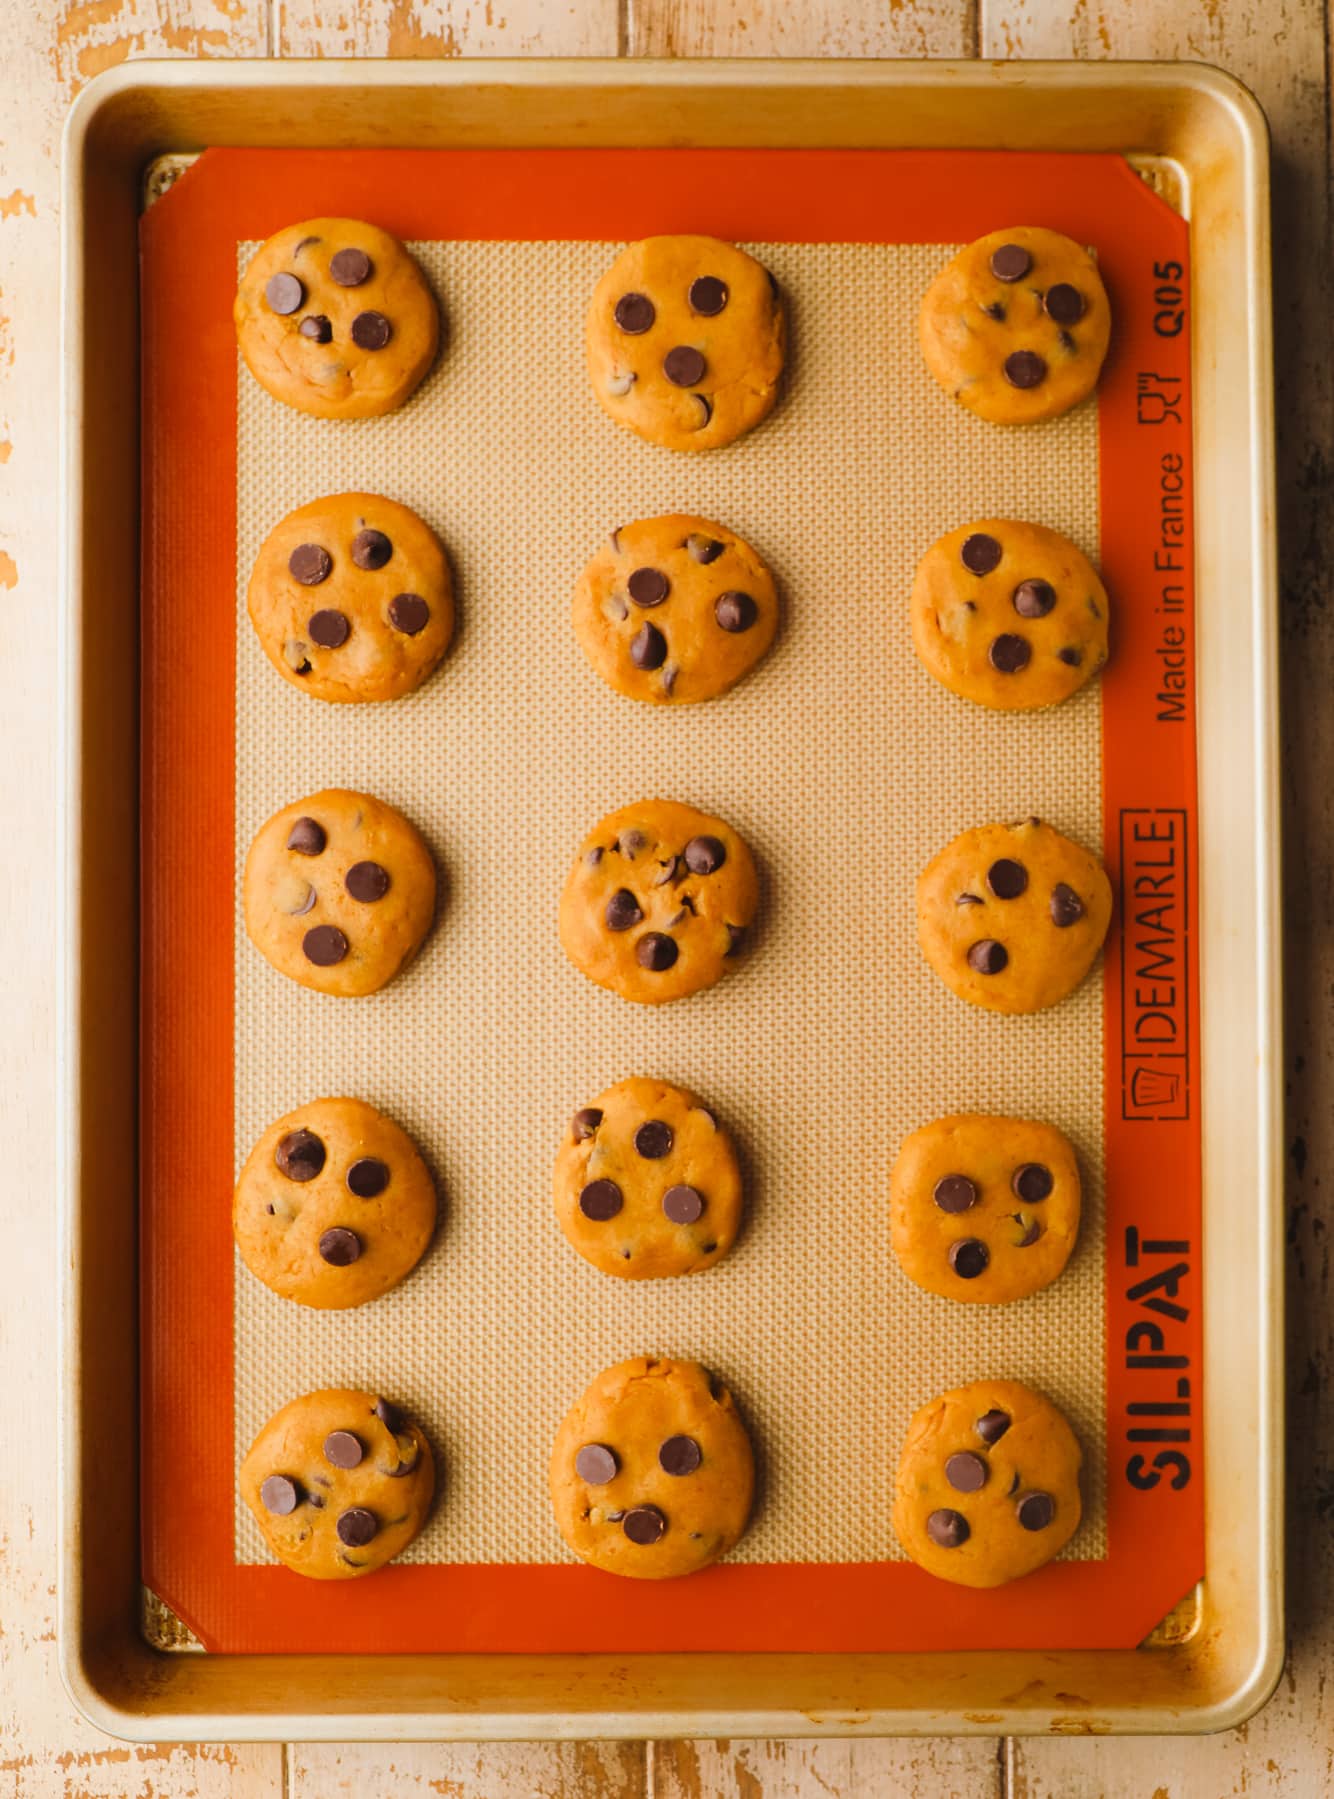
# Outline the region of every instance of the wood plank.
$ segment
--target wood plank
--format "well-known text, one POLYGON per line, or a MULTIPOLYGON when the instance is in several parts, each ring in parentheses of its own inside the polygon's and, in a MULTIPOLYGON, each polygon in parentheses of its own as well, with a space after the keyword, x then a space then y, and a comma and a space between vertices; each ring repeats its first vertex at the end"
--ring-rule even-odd
POLYGON ((1289 1084, 1289 1544, 1296 1576, 1289 1580, 1290 1661, 1275 1698, 1247 1728, 1203 1739, 1016 1741, 1012 1746, 1014 1799, 1108 1799, 1153 1794, 1162 1799, 1246 1793, 1253 1799, 1330 1791, 1334 1784, 1334 1708, 1324 1674, 1334 1650, 1334 1546, 1320 1505, 1329 1503, 1326 1384, 1334 1374, 1334 1315, 1327 1241, 1334 1217, 1326 1171, 1334 1157, 1334 1118, 1327 1098, 1334 1059, 1334 859, 1329 769, 1334 758, 1334 723, 1327 700, 1334 671, 1334 595, 1331 488, 1334 483, 1334 390, 1325 349, 1330 231, 1325 9, 1319 0, 1109 0, 1095 8, 1066 6, 1065 0, 981 0, 981 48, 986 56, 1198 58, 1228 68, 1251 86, 1268 112, 1274 139, 1275 329, 1277 353, 1288 969, 1287 1073, 1289 1084))
POLYGON ((898 1742, 880 1740, 721 1742, 678 1741, 651 1745, 652 1799, 873 1799, 998 1799, 1003 1790, 1000 1745, 993 1739, 940 1738, 898 1742))
POLYGON ((648 1799, 644 1747, 639 1744, 576 1742, 559 1744, 511 1743, 369 1745, 291 1745, 288 1754, 288 1783, 283 1799, 361 1799, 392 1792, 396 1799, 411 1799, 412 1795, 448 1795, 448 1799, 648 1799))
POLYGON ((974 5, 966 0, 792 0, 627 0, 626 51, 630 55, 661 56, 962 57, 976 54, 974 5))
POLYGON ((277 0, 277 55, 300 57, 352 56, 450 58, 465 55, 617 55, 620 0, 503 0, 367 0, 277 0))

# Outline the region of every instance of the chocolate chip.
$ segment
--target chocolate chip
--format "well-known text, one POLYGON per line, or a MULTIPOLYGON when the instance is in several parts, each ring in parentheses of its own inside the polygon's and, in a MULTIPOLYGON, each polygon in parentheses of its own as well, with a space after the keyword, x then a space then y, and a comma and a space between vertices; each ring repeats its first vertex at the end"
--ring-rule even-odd
POLYGON ((269 278, 265 291, 267 302, 274 313, 285 316, 296 312, 304 302, 305 290, 302 283, 294 274, 279 271, 269 278))
POLYGON ((1017 389, 1026 390, 1038 386, 1046 377, 1047 365, 1043 358, 1033 351, 1020 350, 1011 353, 1004 361, 1003 372, 1008 382, 1017 389))
POLYGON ((1021 896, 1028 886, 1028 873, 1023 864, 1011 858, 1000 858, 992 864, 988 871, 987 880, 992 893, 1001 900, 1011 900, 1021 896))
POLYGON ((428 604, 421 596, 411 593, 401 593, 390 600, 387 610, 389 620, 394 629, 405 635, 416 635, 426 626, 430 615, 428 604))
POLYGON ((288 640, 284 646, 284 658, 288 666, 296 675, 304 675, 310 672, 311 665, 306 655, 307 646, 304 641, 288 640))
POLYGON ((594 1221, 605 1222, 616 1216, 623 1207, 623 1195, 618 1183, 603 1177, 583 1187, 579 1197, 579 1208, 585 1216, 594 1221))
POLYGON ((705 275, 693 281, 689 289, 688 298, 691 309, 697 314, 708 317, 716 316, 726 307, 729 295, 727 286, 720 278, 705 275))
POLYGON ((1072 646, 1064 646, 1058 652, 1058 658, 1063 664, 1075 668, 1082 666, 1083 654, 1079 648, 1072 646))
POLYGON ((1016 1169, 1012 1177, 1011 1186, 1015 1195, 1027 1204, 1036 1204, 1045 1201, 1053 1191, 1054 1179, 1049 1169, 1039 1164, 1027 1163, 1016 1169))
POLYGON ((1053 1521, 1055 1514, 1055 1502, 1051 1495, 1043 1491, 1033 1490, 1020 1495, 1015 1504, 1015 1512, 1019 1523, 1026 1531, 1035 1532, 1046 1529, 1053 1521))
POLYGON ((1036 1220, 1029 1221, 1026 1225, 1021 1214, 1015 1214, 1014 1223, 1025 1226, 1021 1233, 1014 1240, 1016 1247, 1031 1247, 1037 1242, 1042 1234, 1042 1228, 1036 1220))
POLYGON ((659 668, 666 659, 667 647, 665 637, 653 624, 645 622, 632 640, 630 647, 630 656, 635 665, 641 669, 650 671, 659 668))
POLYGON ((727 852, 725 844, 719 838, 709 835, 699 835, 688 841, 683 852, 683 858, 690 871, 699 876, 707 876, 717 871, 726 861, 727 852))
POLYGON ((328 316, 320 314, 309 314, 301 320, 298 327, 299 334, 320 344, 328 344, 332 339, 332 326, 328 316))
POLYGON ((951 1268, 960 1278, 970 1280, 979 1277, 989 1265, 989 1253, 985 1245, 978 1239, 967 1238, 955 1242, 949 1247, 948 1258, 951 1268))
POLYGON ((324 1232, 319 1239, 318 1250, 322 1259, 332 1266, 345 1268, 358 1260, 362 1252, 361 1242, 354 1232, 344 1227, 332 1227, 324 1232))
POLYGON ((377 1198, 389 1184, 390 1170, 383 1161, 375 1157, 361 1157, 350 1166, 345 1177, 347 1187, 356 1197, 366 1200, 377 1198))
POLYGON ((1037 618, 1045 616, 1055 607, 1057 598, 1054 588, 1047 581, 1040 579, 1027 579, 1016 587, 1012 596, 1012 604, 1019 615, 1026 618, 1037 618))
POLYGON ((971 1493, 981 1490, 987 1480, 988 1468, 982 1457, 970 1451, 964 1451, 950 1455, 945 1462, 945 1475, 950 1485, 958 1491, 971 1493))
POLYGON ((327 608, 313 613, 308 621, 307 630, 310 638, 317 646, 332 649, 340 647, 350 635, 350 621, 344 613, 337 609, 327 608))
POLYGON ((730 958, 739 953, 745 944, 747 932, 746 927, 729 924, 724 925, 728 935, 728 947, 725 953, 725 958, 730 958))
POLYGON ((350 867, 345 878, 346 890, 356 901, 369 904, 375 903, 382 899, 389 890, 391 878, 387 870, 374 860, 358 861, 350 867))
POLYGON ((693 561, 706 565, 712 563, 724 552, 725 546, 722 542, 697 533, 691 533, 684 542, 689 555, 693 561))
POLYGON ((997 975, 1008 965, 1008 953, 1003 944, 995 940, 983 939, 973 944, 968 951, 967 959, 970 967, 976 972, 986 975, 997 975))
POLYGON ((371 259, 363 249, 349 247, 337 251, 330 260, 329 271, 332 278, 338 285, 351 288, 364 284, 372 273, 371 259))
POLYGON ((1075 891, 1065 883, 1058 883, 1053 890, 1049 906, 1050 915, 1054 925, 1059 928, 1066 928, 1073 925, 1081 919, 1084 913, 1083 902, 1075 891))
POLYGON ((386 534, 376 529, 364 528, 354 538, 351 549, 352 560, 356 566, 364 570, 373 571, 380 569, 389 561, 393 553, 393 544, 386 534))
POLYGON ((342 931, 331 925, 319 925, 307 931, 303 939, 303 951, 307 959, 316 966, 331 967, 342 961, 348 953, 349 947, 348 941, 342 931))
POLYGON ((260 1488, 260 1499, 266 1510, 280 1516, 290 1515, 296 1508, 301 1497, 296 1483, 285 1475, 271 1475, 264 1480, 260 1488))
POLYGON ((608 929, 617 932, 628 930, 641 921, 643 913, 634 895, 630 890, 622 888, 613 893, 605 907, 604 920, 608 929))
POLYGON ((353 342, 361 349, 375 351, 384 348, 390 340, 393 331, 389 321, 383 314, 376 311, 368 311, 357 314, 352 323, 351 332, 353 342))
POLYGON ((1000 1440, 1009 1429, 1012 1421, 1009 1414, 998 1408, 991 1408, 976 1421, 975 1428, 981 1439, 990 1447, 1000 1440))
POLYGON ((635 1131, 633 1141, 637 1153, 646 1159, 662 1159, 670 1153, 674 1139, 673 1130, 664 1120, 646 1120, 635 1131))
POLYGON ((1045 311, 1058 325, 1067 326, 1077 323, 1085 311, 1085 302, 1079 290, 1067 283, 1057 283, 1047 290, 1044 300, 1045 311))
POLYGON ((363 1507, 352 1507, 343 1511, 337 1519, 336 1529, 339 1540, 349 1547, 363 1547, 372 1541, 380 1528, 374 1513, 363 1507))
POLYGON ((356 1467, 363 1460, 364 1450, 358 1438, 351 1432, 339 1429, 332 1432, 324 1439, 323 1450, 326 1460, 336 1467, 346 1470, 356 1467))
POLYGON ((718 596, 714 606, 714 615, 719 627, 730 633, 742 633, 752 628, 758 617, 758 608, 752 596, 745 592, 730 590, 718 596))
POLYGON ((286 846, 289 851, 308 856, 317 856, 322 854, 327 844, 327 835, 323 827, 315 820, 307 816, 302 816, 295 821, 289 834, 286 846))
POLYGON ((692 429, 702 430, 710 423, 713 412, 712 400, 701 394, 696 394, 691 397, 696 401, 697 411, 697 417, 692 429))
POLYGON ((329 553, 323 546, 313 543, 303 543, 294 549, 288 559, 289 572, 301 584, 311 586, 321 584, 332 571, 332 559, 329 553))
POLYGON ((981 905, 985 903, 980 896, 965 892, 958 895, 955 902, 956 906, 966 906, 981 905))
POLYGON ((931 1512, 926 1521, 927 1533, 932 1542, 941 1547, 957 1548, 969 1539, 970 1529, 966 1519, 957 1511, 945 1507, 931 1512))
POLYGON ((649 1546, 660 1540, 667 1528, 667 1521, 663 1513, 655 1506, 645 1505, 635 1507, 627 1511, 622 1521, 622 1528, 626 1536, 634 1543, 641 1546, 649 1546))
POLYGON ((639 567, 630 574, 627 585, 631 599, 639 606, 646 609, 658 606, 667 598, 670 586, 667 576, 658 569, 651 567, 639 567))
POLYGON ((662 1211, 669 1221, 679 1225, 688 1225, 697 1222, 705 1209, 704 1197, 696 1188, 686 1185, 674 1185, 665 1192, 662 1201, 662 1211))
POLYGON ((990 260, 991 271, 996 278, 1006 283, 1013 283, 1023 278, 1029 271, 1032 265, 1032 258, 1028 250, 1021 245, 1009 243, 999 246, 992 254, 990 260))
POLYGON ((983 305, 982 309, 989 317, 998 322, 1003 322, 1006 316, 1006 308, 1001 302, 993 302, 983 305))
POLYGON ((573 1117, 571 1128, 574 1141, 587 1141, 595 1135, 603 1120, 603 1112, 596 1108, 581 1108, 573 1117))
POLYGON ((678 946, 670 937, 658 932, 649 932, 639 939, 636 945, 636 958, 639 965, 652 972, 664 972, 672 967, 678 959, 678 946))
POLYGON ((613 1450, 604 1444, 590 1443, 580 1447, 575 1456, 575 1473, 589 1485, 601 1485, 609 1483, 619 1473, 619 1461, 613 1450))
POLYGON ((1031 648, 1024 638, 1015 634, 1003 633, 992 642, 989 651, 989 660, 997 671, 1006 674, 1016 674, 1026 668, 1031 658, 1031 648))
POLYGON ((374 1414, 392 1434, 397 1435, 403 1432, 405 1427, 404 1415, 399 1407, 378 1396, 372 1409, 374 1414))
POLYGON ((966 570, 977 576, 984 576, 996 568, 1002 559, 1002 546, 996 538, 986 533, 971 533, 964 541, 960 550, 960 558, 966 570))
POLYGON ((320 243, 322 239, 318 236, 310 235, 299 240, 292 252, 293 257, 299 256, 304 249, 312 245, 320 243))
POLYGON ((614 311, 615 322, 622 331, 631 335, 640 335, 648 331, 655 322, 656 314, 653 302, 643 293, 632 292, 624 295, 617 301, 614 311))
POLYGON ((976 1186, 968 1177, 958 1174, 950 1174, 941 1178, 935 1185, 933 1192, 934 1203, 942 1210, 950 1214, 959 1214, 969 1209, 977 1203, 979 1196, 976 1186))
POLYGON ((663 361, 663 369, 666 376, 673 384, 683 388, 696 386, 704 377, 707 365, 704 357, 700 351, 691 346, 679 345, 669 350, 663 361))
POLYGON ((274 1158, 277 1166, 286 1178, 295 1182, 304 1183, 316 1178, 322 1171, 326 1160, 326 1148, 322 1140, 315 1133, 303 1128, 285 1134, 276 1147, 274 1158))
POLYGON ((620 852, 631 860, 646 847, 648 840, 644 833, 636 829, 632 829, 622 833, 617 840, 616 845, 620 852))
POLYGON ((672 1436, 662 1443, 659 1450, 659 1464, 665 1472, 672 1476, 681 1477, 691 1474, 699 1468, 703 1458, 700 1446, 694 1438, 684 1434, 672 1436))

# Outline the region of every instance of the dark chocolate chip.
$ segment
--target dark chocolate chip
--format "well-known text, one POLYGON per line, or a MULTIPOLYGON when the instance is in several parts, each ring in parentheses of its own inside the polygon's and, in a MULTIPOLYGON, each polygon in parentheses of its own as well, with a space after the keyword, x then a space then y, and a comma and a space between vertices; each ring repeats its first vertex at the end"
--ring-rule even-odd
POLYGON ((692 396, 697 403, 698 413, 693 429, 700 430, 706 427, 710 423, 713 413, 713 402, 703 394, 696 394, 692 396))
POLYGON ((666 659, 667 651, 666 638, 652 623, 645 622, 632 640, 630 647, 630 657, 638 668, 649 671, 659 668, 666 659))
POLYGON ((638 607, 648 609, 658 606, 666 600, 670 587, 668 577, 658 569, 651 567, 640 567, 631 572, 627 582, 630 597, 638 607))
POLYGON ((725 927, 728 934, 728 947, 725 953, 725 958, 730 958, 738 954, 745 945, 747 932, 746 927, 733 925, 729 923, 725 927))
POLYGON ((336 1226, 325 1231, 319 1239, 318 1250, 322 1259, 332 1266, 345 1268, 358 1260, 362 1252, 361 1242, 354 1232, 344 1227, 336 1226))
POLYGON ((1058 659, 1064 664, 1073 668, 1082 667, 1083 653, 1079 648, 1074 646, 1064 646, 1058 652, 1058 659))
POLYGON ((981 1490, 987 1480, 988 1468, 982 1457, 971 1451, 963 1451, 950 1455, 945 1462, 945 1475, 950 1485, 956 1490, 969 1493, 981 1490))
POLYGON ((356 315, 352 322, 351 333, 353 341, 360 349, 378 351, 387 345, 392 335, 392 328, 388 319, 378 311, 366 311, 356 315))
POLYGON ((644 833, 636 829, 632 829, 622 833, 617 840, 616 845, 620 852, 628 858, 632 859, 646 847, 648 840, 644 833))
POLYGON ((331 967, 342 961, 348 953, 349 947, 347 938, 337 927, 330 925, 320 925, 307 931, 303 939, 303 951, 307 959, 316 966, 331 967))
POLYGON ((381 900, 389 890, 391 879, 389 873, 383 866, 372 860, 364 860, 353 864, 349 869, 345 878, 346 889, 353 898, 362 903, 370 904, 381 900))
POLYGON ((973 944, 968 951, 967 959, 970 967, 976 972, 986 975, 997 975, 1008 965, 1008 953, 1003 944, 995 940, 983 939, 973 944))
POLYGON ((980 896, 966 892, 958 895, 955 902, 956 906, 966 906, 981 905, 985 903, 980 896))
POLYGON ((979 1196, 975 1184, 968 1177, 958 1174, 948 1174, 937 1181, 933 1190, 934 1203, 948 1214, 959 1214, 969 1209, 977 1203, 979 1196))
POLYGON ((617 932, 628 930, 641 921, 643 913, 634 895, 630 890, 622 888, 613 893, 605 907, 604 920, 608 929, 617 932))
POLYGON ((658 932, 649 932, 639 939, 636 945, 636 959, 639 965, 652 972, 664 972, 672 967, 678 959, 678 946, 670 937, 658 932))
POLYGON ((969 1539, 970 1529, 966 1519, 957 1511, 945 1507, 931 1512, 926 1521, 927 1533, 932 1542, 941 1547, 957 1548, 969 1539))
POLYGON ((283 1475, 271 1475, 264 1480, 260 1489, 261 1502, 267 1511, 280 1516, 288 1515, 294 1511, 300 1501, 299 1489, 292 1479, 283 1475))
POLYGON ((674 1139, 673 1131, 665 1121, 653 1119, 645 1121, 636 1130, 633 1138, 634 1146, 638 1154, 646 1159, 661 1159, 670 1153, 674 1139))
POLYGON ((694 1438, 682 1434, 670 1437, 660 1445, 658 1460, 663 1470, 671 1476, 681 1477, 694 1473, 700 1466, 703 1458, 700 1446, 694 1438))
POLYGON ((688 1225, 697 1222, 705 1209, 704 1197, 696 1188, 686 1185, 674 1185, 665 1192, 662 1201, 662 1211, 669 1221, 679 1225, 688 1225))
MULTIPOLYGON (((1032 1220, 1025 1229, 1023 1234, 1017 1241, 1016 1247, 1031 1247, 1037 1242, 1042 1234, 1042 1228, 1036 1220, 1032 1220)), ((1023 1223, 1022 1215, 1016 1214, 1014 1219, 1018 1223, 1023 1223)))
POLYGON ((990 1447, 1000 1440, 1009 1429, 1012 1421, 1009 1414, 997 1407, 989 1410, 976 1421, 975 1428, 980 1438, 990 1447))
POLYGON ((1011 353, 1004 361, 1003 372, 1008 382, 1013 386, 1022 390, 1034 389, 1047 377, 1047 364, 1041 356, 1030 350, 1020 350, 1011 353))
POLYGON ((1050 915, 1054 925, 1059 928, 1067 928, 1080 920, 1084 913, 1084 905, 1077 893, 1065 883, 1058 883, 1053 890, 1049 906, 1050 915))
POLYGON ((1047 1528, 1053 1521, 1056 1509, 1053 1497, 1044 1491, 1032 1490, 1020 1495, 1015 1504, 1015 1512, 1019 1523, 1025 1530, 1036 1532, 1047 1528))
POLYGON ((1027 641, 1017 634, 1003 633, 992 642, 989 651, 989 660, 997 671, 1006 674, 1016 674, 1026 668, 1031 658, 1031 649, 1027 641))
POLYGON ((689 555, 693 561, 706 565, 712 563, 724 552, 725 546, 722 542, 697 533, 692 533, 686 539, 685 546, 689 555))
POLYGON ((752 596, 744 591, 729 590, 718 596, 713 607, 716 621, 723 630, 735 634, 743 633, 753 627, 758 617, 758 607, 752 596))
POLYGON ((387 610, 390 623, 399 632, 406 635, 416 635, 426 626, 430 615, 428 604, 421 596, 411 593, 403 593, 395 596, 390 600, 387 610))
POLYGON ((1012 1190, 1018 1198, 1028 1204, 1036 1204, 1045 1201, 1053 1191, 1054 1179, 1049 1169, 1040 1164, 1026 1163, 1015 1170, 1011 1182, 1012 1190))
POLYGON ((317 856, 322 854, 327 844, 327 835, 323 827, 315 820, 307 816, 302 816, 295 821, 289 834, 286 846, 289 851, 308 856, 317 856))
POLYGON ((596 1108, 581 1108, 573 1117, 571 1128, 574 1142, 590 1140, 596 1133, 603 1120, 603 1112, 596 1108))
POLYGON ((1028 886, 1028 873, 1023 864, 1011 858, 1000 858, 992 864, 988 871, 987 882, 993 894, 1001 900, 1011 900, 1021 896, 1028 886))
POLYGON ((327 608, 316 611, 309 619, 307 628, 308 636, 319 647, 334 649, 340 647, 348 638, 351 628, 350 621, 344 613, 337 609, 327 608))
POLYGON ((660 1540, 667 1528, 667 1521, 663 1513, 655 1506, 646 1505, 635 1507, 627 1511, 622 1521, 622 1528, 628 1539, 639 1546, 649 1546, 660 1540))
POLYGON ((1000 302, 994 302, 983 305, 982 309, 989 317, 998 322, 1003 322, 1006 316, 1006 307, 1000 302))
POLYGON ((321 584, 332 571, 332 559, 329 553, 323 546, 313 543, 303 543, 294 549, 288 559, 289 572, 301 584, 311 586, 321 584))
POLYGON ((608 1446, 598 1443, 590 1443, 580 1447, 575 1456, 575 1471, 578 1477, 590 1485, 601 1485, 609 1483, 619 1473, 619 1461, 614 1451, 608 1446))
POLYGON ((705 276, 692 281, 687 297, 692 310, 697 314, 708 317, 716 316, 726 307, 729 296, 727 285, 719 277, 705 276))
POLYGON ((1044 300, 1045 311, 1058 325, 1067 326, 1077 323, 1085 312, 1085 302, 1079 290, 1067 283, 1057 283, 1047 290, 1044 300))
POLYGON ((373 571, 380 569, 389 561, 393 553, 393 544, 386 534, 376 529, 364 528, 354 538, 351 550, 352 559, 356 566, 364 570, 373 571))
POLYGON ((342 1429, 331 1432, 326 1438, 323 1445, 324 1457, 334 1466, 345 1470, 355 1468, 363 1460, 364 1450, 359 1439, 351 1432, 342 1429))
POLYGON ((592 1182, 582 1189, 579 1199, 580 1211, 592 1221, 605 1222, 616 1216, 623 1207, 623 1196, 618 1184, 606 1177, 592 1182))
POLYGON ((1023 278, 1029 271, 1032 265, 1032 257, 1027 249, 1017 244, 1007 243, 994 250, 990 259, 991 271, 996 278, 1007 283, 1013 283, 1023 278))
POLYGON ((328 316, 320 314, 309 314, 301 320, 298 327, 299 334, 320 344, 328 344, 332 339, 332 326, 328 316))
POLYGON ((274 313, 285 316, 296 312, 304 302, 305 290, 299 278, 289 272, 279 272, 270 277, 266 285, 265 294, 269 306, 274 313))
POLYGON ((715 836, 699 835, 688 841, 683 852, 683 858, 689 870, 697 876, 707 876, 717 871, 726 861, 727 852, 725 844, 715 836))
POLYGON ((615 324, 624 332, 631 335, 639 335, 648 331, 655 322, 656 312, 652 301, 642 293, 632 292, 619 297, 614 310, 615 324))
POLYGON ((349 247, 337 251, 330 260, 329 271, 332 278, 339 286, 351 288, 364 284, 370 277, 372 270, 371 258, 361 248, 349 247))
POLYGON ((1058 334, 1060 344, 1067 352, 1074 353, 1076 349, 1076 341, 1070 332, 1065 329, 1061 329, 1058 334))
POLYGON ((1037 618, 1045 616, 1055 607, 1057 598, 1054 588, 1047 581, 1040 579, 1027 579, 1016 587, 1012 596, 1012 604, 1019 615, 1026 618, 1037 618))
POLYGON ((384 1191, 390 1181, 390 1169, 379 1157, 361 1157, 350 1166, 345 1177, 347 1187, 355 1196, 364 1200, 374 1199, 384 1191))
POLYGON ((404 1415, 399 1407, 378 1396, 372 1409, 374 1414, 392 1434, 397 1435, 403 1432, 405 1428, 404 1415))
POLYGON ((379 1529, 376 1517, 369 1509, 362 1507, 352 1507, 343 1511, 337 1519, 336 1529, 339 1540, 349 1547, 364 1547, 373 1540, 379 1529))
POLYGON ((696 386, 704 377, 707 365, 704 357, 700 351, 692 346, 678 345, 669 350, 663 361, 663 369, 666 376, 674 385, 685 388, 696 386))
POLYGON ((1001 561, 1003 552, 1000 542, 990 534, 978 532, 970 534, 964 541, 960 550, 960 558, 966 570, 977 576, 984 576, 996 568, 1001 561))
POLYGON ((303 1128, 286 1134, 279 1142, 275 1150, 275 1163, 285 1177, 295 1182, 304 1183, 316 1178, 322 1172, 326 1159, 326 1148, 322 1140, 315 1133, 303 1128))
POLYGON ((979 1277, 989 1265, 989 1253, 985 1245, 978 1239, 966 1238, 952 1244, 948 1252, 948 1258, 951 1268, 960 1278, 970 1280, 979 1277))

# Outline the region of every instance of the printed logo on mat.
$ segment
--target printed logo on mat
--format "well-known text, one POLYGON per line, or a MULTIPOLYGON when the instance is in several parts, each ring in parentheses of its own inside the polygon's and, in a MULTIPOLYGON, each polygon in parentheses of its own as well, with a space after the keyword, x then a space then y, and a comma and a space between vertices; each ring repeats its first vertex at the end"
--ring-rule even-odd
POLYGON ((1122 1117, 1129 1121, 1189 1119, 1192 1081, 1188 976, 1188 843, 1186 811, 1178 808, 1125 808, 1120 813, 1123 1050, 1122 1055, 1122 1117))

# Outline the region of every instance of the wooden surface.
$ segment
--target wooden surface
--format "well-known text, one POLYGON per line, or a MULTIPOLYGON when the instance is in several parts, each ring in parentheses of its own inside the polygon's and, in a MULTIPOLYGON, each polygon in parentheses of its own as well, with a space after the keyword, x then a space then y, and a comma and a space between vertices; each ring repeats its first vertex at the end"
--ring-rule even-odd
POLYGON ((1325 1681, 1334 1646, 1334 1458, 1324 1384, 1334 1373, 1326 1163, 1334 1164, 1334 893, 1331 506, 1334 496, 1334 424, 1329 351, 1330 188, 1327 25, 1323 0, 0 0, 6 68, 0 146, 0 605, 7 623, 0 674, 0 806, 12 839, 4 877, 0 1130, 10 1170, 0 1274, 0 1436, 8 1448, 0 1463, 0 1799, 55 1795, 119 1799, 373 1799, 390 1793, 468 1799, 917 1799, 1051 1799, 1312 1796, 1334 1790, 1334 1708, 1325 1681), (97 71, 135 55, 454 56, 477 54, 1188 57, 1220 63, 1250 83, 1269 113, 1274 139, 1287 851, 1290 1458, 1290 1660, 1276 1697, 1246 1729, 1209 1739, 653 1744, 648 1745, 124 1747, 83 1725, 62 1693, 54 1655, 54 1371, 49 1354, 53 1287, 53 929, 48 876, 55 863, 56 341, 58 140, 64 110, 79 86, 97 71))

